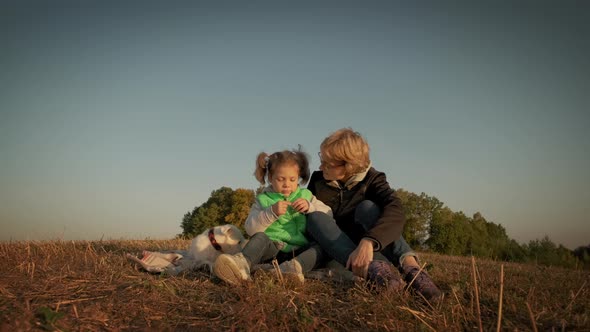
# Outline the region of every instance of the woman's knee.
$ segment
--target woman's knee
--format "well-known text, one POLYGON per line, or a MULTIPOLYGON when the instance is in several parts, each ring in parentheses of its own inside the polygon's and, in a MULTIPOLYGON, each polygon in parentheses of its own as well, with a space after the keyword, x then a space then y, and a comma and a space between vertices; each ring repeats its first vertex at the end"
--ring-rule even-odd
POLYGON ((321 222, 327 218, 329 218, 329 217, 326 213, 317 211, 307 214, 307 223, 314 223, 321 222))
POLYGON ((363 226, 366 230, 371 229, 378 219, 381 213, 380 207, 372 201, 368 200, 365 200, 358 204, 355 210, 355 222, 363 226))
POLYGON ((377 204, 370 200, 364 200, 357 205, 355 213, 358 215, 359 214, 380 214, 381 210, 379 206, 377 204))
POLYGON ((310 213, 307 216, 307 227, 308 231, 312 231, 322 228, 324 224, 325 225, 330 222, 334 223, 333 219, 330 216, 323 212, 319 212, 318 211, 310 213))

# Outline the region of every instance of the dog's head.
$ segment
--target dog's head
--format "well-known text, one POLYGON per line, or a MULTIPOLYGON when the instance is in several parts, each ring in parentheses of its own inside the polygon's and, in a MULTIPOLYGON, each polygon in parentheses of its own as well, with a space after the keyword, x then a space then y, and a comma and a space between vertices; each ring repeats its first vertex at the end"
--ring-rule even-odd
POLYGON ((239 228, 234 225, 230 224, 218 226, 214 226, 214 234, 216 242, 220 245, 224 253, 233 254, 239 253, 242 249, 246 242, 244 237, 242 233, 239 228))

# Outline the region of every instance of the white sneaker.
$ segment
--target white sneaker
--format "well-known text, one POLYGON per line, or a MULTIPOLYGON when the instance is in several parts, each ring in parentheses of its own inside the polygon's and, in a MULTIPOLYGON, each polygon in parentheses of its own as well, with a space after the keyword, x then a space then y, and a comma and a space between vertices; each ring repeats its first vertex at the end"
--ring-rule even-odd
POLYGON ((298 259, 291 259, 293 260, 285 261, 279 265, 279 268, 282 274, 283 274, 288 278, 292 278, 302 284, 304 283, 304 275, 303 273, 301 264, 296 260, 298 259))
POLYGON ((250 280, 250 266, 246 259, 241 252, 235 255, 221 254, 216 260, 213 267, 213 271, 216 276, 222 280, 230 284, 236 285, 244 281, 250 280))

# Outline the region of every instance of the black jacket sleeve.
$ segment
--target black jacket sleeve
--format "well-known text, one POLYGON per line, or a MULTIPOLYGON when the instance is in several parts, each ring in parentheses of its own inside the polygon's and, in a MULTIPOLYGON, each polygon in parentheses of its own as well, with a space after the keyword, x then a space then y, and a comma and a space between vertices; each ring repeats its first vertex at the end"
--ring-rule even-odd
POLYGON ((368 185, 366 193, 366 198, 374 202, 382 209, 382 213, 374 227, 367 231, 365 236, 378 242, 378 246, 375 250, 381 250, 386 246, 395 241, 399 240, 402 234, 406 221, 401 201, 389 184, 384 173, 380 172, 368 185))

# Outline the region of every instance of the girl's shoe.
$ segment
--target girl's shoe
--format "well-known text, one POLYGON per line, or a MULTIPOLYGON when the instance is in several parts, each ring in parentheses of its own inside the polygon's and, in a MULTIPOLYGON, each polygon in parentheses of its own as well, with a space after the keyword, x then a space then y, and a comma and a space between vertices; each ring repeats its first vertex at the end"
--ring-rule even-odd
POLYGON ((216 276, 225 282, 235 285, 239 284, 244 281, 251 280, 250 275, 250 267, 247 260, 241 252, 235 255, 221 254, 216 260, 213 267, 213 271, 216 276))
POLYGON ((285 261, 280 264, 279 267, 280 272, 287 277, 295 280, 302 284, 304 283, 304 276, 301 264, 295 259, 290 259, 292 260, 285 261))

